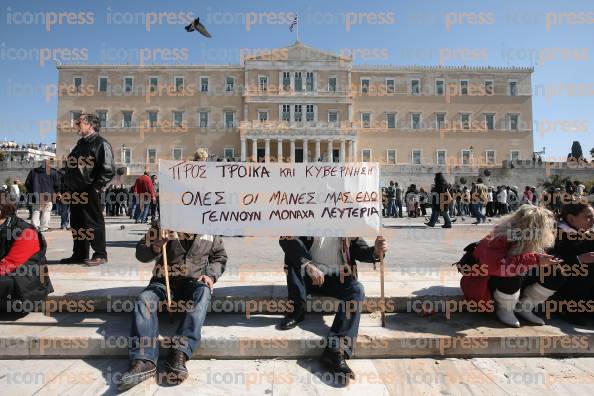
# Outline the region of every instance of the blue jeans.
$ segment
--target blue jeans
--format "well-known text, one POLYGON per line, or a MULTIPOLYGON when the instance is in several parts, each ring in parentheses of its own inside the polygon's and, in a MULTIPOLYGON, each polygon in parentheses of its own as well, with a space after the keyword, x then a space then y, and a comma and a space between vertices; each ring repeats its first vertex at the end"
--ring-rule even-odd
MULTIPOLYGON (((159 304, 166 300, 166 289, 164 283, 156 279, 152 279, 150 283, 137 298, 136 302, 131 330, 129 354, 131 360, 139 359, 148 360, 157 364, 159 349, 158 337, 159 331, 158 318, 157 314, 161 305, 166 310, 166 304, 159 304)), ((186 300, 192 300, 193 304, 188 309, 171 342, 172 348, 184 352, 190 360, 194 351, 199 345, 201 338, 201 330, 208 310, 210 306, 211 297, 210 290, 207 285, 194 279, 185 278, 180 281, 172 281, 171 286, 172 298, 186 300)), ((182 307, 187 305, 181 303, 182 307)))
POLYGON ((299 262, 291 257, 286 257, 288 267, 287 278, 288 300, 293 301, 295 312, 306 310, 307 292, 333 297, 340 300, 336 314, 326 340, 328 349, 335 351, 343 351, 348 357, 352 356, 359 328, 361 316, 361 305, 365 298, 364 288, 362 284, 351 276, 344 276, 342 283, 339 275, 325 275, 323 286, 316 286, 312 284, 311 278, 302 271, 299 262))
POLYGON ((486 216, 482 213, 483 205, 482 203, 474 203, 476 204, 471 204, 471 209, 473 217, 475 217, 478 223, 482 218, 483 222, 486 221, 486 216))
POLYGON ((150 200, 146 200, 142 201, 142 199, 136 207, 136 212, 134 216, 135 221, 142 223, 146 222, 148 218, 149 212, 151 206, 151 202, 150 200))
POLYGON ((389 198, 388 203, 387 217, 395 217, 396 215, 396 203, 395 199, 390 199, 389 198))
POLYGON ((69 228, 70 222, 70 205, 68 204, 61 204, 61 214, 60 212, 61 218, 61 228, 69 228))

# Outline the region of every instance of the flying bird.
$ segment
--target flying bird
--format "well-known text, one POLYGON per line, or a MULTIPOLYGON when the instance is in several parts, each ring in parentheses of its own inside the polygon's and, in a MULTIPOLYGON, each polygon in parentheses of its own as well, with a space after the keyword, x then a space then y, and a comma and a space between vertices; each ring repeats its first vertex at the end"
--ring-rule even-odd
POLYGON ((200 33, 204 36, 208 38, 209 38, 213 37, 211 35, 204 26, 200 22, 199 18, 196 18, 193 22, 185 27, 185 30, 188 32, 198 31, 200 33))

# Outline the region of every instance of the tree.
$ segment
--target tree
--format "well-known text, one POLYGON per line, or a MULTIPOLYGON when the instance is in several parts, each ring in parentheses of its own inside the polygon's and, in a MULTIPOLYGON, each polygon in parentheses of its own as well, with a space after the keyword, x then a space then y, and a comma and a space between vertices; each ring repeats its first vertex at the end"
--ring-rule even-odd
POLYGON ((569 177, 562 177, 558 174, 554 174, 547 180, 545 180, 541 181, 540 186, 541 186, 547 190, 551 188, 555 189, 556 188, 561 188, 565 186, 567 181, 571 180, 570 179, 569 177))
POLYGON ((590 154, 593 158, 594 156, 594 146, 592 149, 591 147, 590 154))
POLYGON ((571 148, 571 156, 579 160, 579 159, 583 159, 583 154, 582 150, 581 145, 578 141, 574 141, 571 148))

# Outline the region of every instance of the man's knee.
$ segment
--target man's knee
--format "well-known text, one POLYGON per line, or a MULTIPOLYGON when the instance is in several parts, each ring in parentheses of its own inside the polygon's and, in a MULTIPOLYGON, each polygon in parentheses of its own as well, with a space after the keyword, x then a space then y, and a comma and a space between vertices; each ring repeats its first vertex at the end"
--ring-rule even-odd
POLYGON ((365 300, 365 292, 363 284, 357 281, 356 281, 352 283, 351 287, 351 291, 350 295, 352 300, 361 301, 365 300))
POLYGON ((199 285, 194 289, 193 296, 193 301, 195 305, 203 305, 207 306, 211 301, 211 294, 210 289, 208 286, 204 285, 199 285))

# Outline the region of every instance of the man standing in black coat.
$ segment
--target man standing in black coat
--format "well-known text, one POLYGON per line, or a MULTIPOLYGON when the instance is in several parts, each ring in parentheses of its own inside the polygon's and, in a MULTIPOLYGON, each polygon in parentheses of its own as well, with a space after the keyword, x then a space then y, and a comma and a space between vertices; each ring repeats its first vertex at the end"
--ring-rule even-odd
POLYGON ((32 223, 37 229, 42 232, 49 230, 50 217, 54 200, 56 195, 60 188, 60 179, 56 169, 51 166, 50 160, 45 160, 42 165, 36 168, 32 169, 29 173, 25 183, 29 198, 28 203, 33 204, 32 223))
POLYGON ((89 266, 95 266, 107 262, 107 258, 105 234, 105 225, 101 202, 101 191, 110 181, 115 173, 115 166, 114 157, 111 145, 105 139, 99 135, 100 121, 98 117, 92 114, 82 114, 76 124, 80 138, 72 151, 68 156, 64 178, 65 185, 69 196, 63 196, 62 199, 69 198, 71 213, 70 224, 74 242, 72 256, 61 260, 63 264, 84 263, 89 266), (93 257, 89 259, 89 245, 94 249, 93 257))

